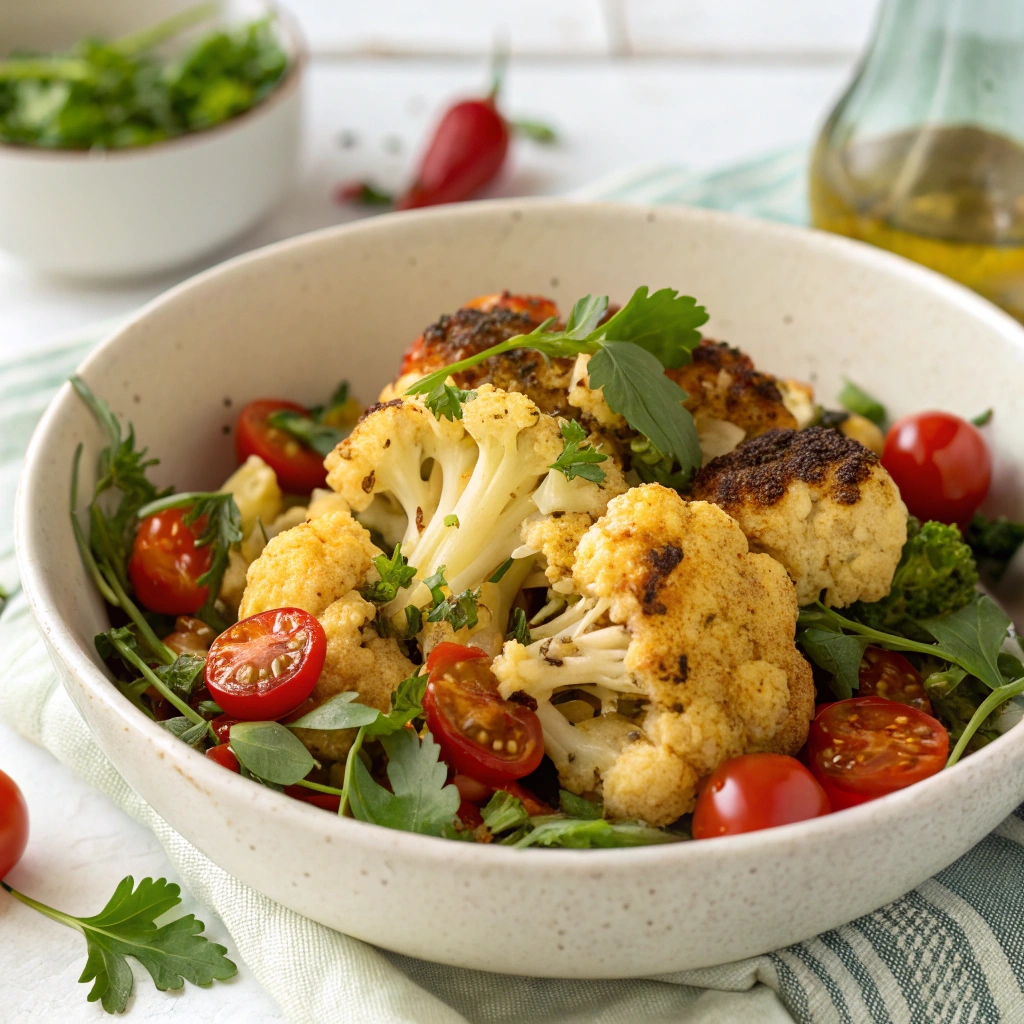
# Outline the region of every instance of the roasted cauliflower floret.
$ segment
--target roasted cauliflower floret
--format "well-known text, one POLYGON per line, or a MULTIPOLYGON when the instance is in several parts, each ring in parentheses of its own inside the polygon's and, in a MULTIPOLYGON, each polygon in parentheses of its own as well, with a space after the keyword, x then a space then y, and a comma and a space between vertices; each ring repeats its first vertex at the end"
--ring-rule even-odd
POLYGON ((535 632, 529 648, 510 640, 493 666, 505 697, 520 689, 537 699, 547 747, 565 786, 575 792, 601 791, 608 815, 666 825, 693 808, 696 783, 727 758, 754 751, 796 752, 805 740, 814 705, 811 670, 794 645, 797 611, 794 587, 782 566, 767 555, 751 553, 739 525, 720 509, 706 502, 687 502, 670 489, 650 483, 611 500, 606 513, 581 537, 574 560, 573 581, 584 598, 535 632), (558 711, 557 698, 574 690, 584 691, 600 704, 600 714, 591 721, 572 724, 558 711))
POLYGON ((586 512, 576 512, 529 519, 523 525, 521 532, 523 547, 513 553, 520 557, 534 552, 544 556, 543 570, 552 589, 564 593, 573 593, 572 570, 579 541, 594 522, 594 518, 586 512))
POLYGON ((837 607, 880 600, 889 592, 907 534, 907 511, 897 487, 874 453, 834 430, 814 426, 804 431, 774 430, 746 442, 735 451, 712 461, 694 478, 694 496, 717 504, 739 522, 753 550, 767 553, 785 566, 796 585, 799 604, 809 604, 824 594, 825 604, 837 607))

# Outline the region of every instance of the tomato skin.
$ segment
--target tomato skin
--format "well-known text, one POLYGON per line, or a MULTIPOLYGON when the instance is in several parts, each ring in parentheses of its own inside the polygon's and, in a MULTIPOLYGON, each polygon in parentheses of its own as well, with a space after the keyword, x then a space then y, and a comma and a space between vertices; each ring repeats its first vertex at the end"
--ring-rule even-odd
POLYGON ((4 878, 19 861, 27 845, 29 830, 29 821, 27 805, 19 788, 12 778, 0 770, 0 878, 4 878))
POLYGON ((212 719, 211 724, 216 735, 221 744, 226 744, 229 740, 231 726, 238 723, 240 719, 234 718, 223 714, 212 719))
POLYGON ((522 802, 527 813, 531 816, 554 814, 554 809, 540 800, 530 791, 515 781, 509 781, 496 788, 464 774, 456 772, 450 781, 458 788, 463 804, 467 803, 482 807, 489 801, 496 791, 505 791, 522 802))
POLYGON ((923 685, 922 677, 915 667, 900 653, 869 646, 865 651, 859 672, 858 696, 863 697, 873 696, 902 703, 914 707, 928 715, 932 714, 931 704, 923 685))
POLYGON ((836 785, 829 779, 815 774, 815 777, 827 795, 833 812, 839 811, 871 801, 876 798, 871 796, 850 792, 836 785))
POLYGON ((504 700, 498 692, 497 681, 484 661, 486 655, 474 648, 461 648, 471 652, 470 658, 452 661, 460 645, 437 645, 431 656, 442 647, 450 648, 435 657, 423 699, 424 716, 432 736, 441 748, 442 759, 456 772, 497 788, 531 773, 539 765, 544 753, 543 730, 535 713, 524 707, 504 700))
POLYGON ((547 815, 554 813, 554 809, 539 799, 530 791, 514 780, 499 787, 504 791, 521 800, 527 813, 531 816, 547 815))
POLYGON ((477 647, 464 645, 448 641, 436 645, 431 651, 426 660, 427 673, 432 674, 436 671, 442 673, 457 662, 476 660, 489 657, 484 651, 477 647))
POLYGON ((923 521, 936 520, 965 527, 988 493, 992 471, 991 455, 984 437, 974 425, 957 416, 942 412, 924 412, 905 417, 893 425, 886 436, 882 463, 898 486, 910 513, 923 521))
POLYGON ((474 829, 478 827, 484 823, 480 809, 476 804, 463 800, 458 808, 457 815, 461 823, 465 828, 474 829))
POLYGON ((238 760, 231 749, 226 743, 208 748, 205 753, 208 758, 223 767, 233 772, 240 773, 240 768, 238 760))
POLYGON ((154 514, 141 521, 137 529, 128 566, 128 574, 139 601, 151 611, 169 615, 192 615, 202 607, 208 597, 208 587, 199 587, 196 581, 211 567, 212 553, 208 546, 197 548, 195 543, 204 525, 201 519, 189 526, 185 525, 184 518, 188 510, 176 508, 154 514))
POLYGON ((949 738, 945 728, 933 717, 910 705, 870 696, 836 702, 821 711, 812 722, 808 742, 808 752, 812 772, 819 781, 855 795, 873 799, 906 787, 935 774, 943 768, 948 754, 949 738))
POLYGON ((284 794, 292 798, 305 802, 337 814, 340 806, 340 796, 316 791, 297 785, 283 787, 284 794))
POLYGON ((218 637, 212 644, 205 666, 205 682, 212 696, 228 717, 246 721, 277 720, 305 701, 317 683, 326 658, 326 638, 323 628, 315 618, 301 609, 285 608, 265 611, 236 623, 218 637), (280 671, 275 676, 273 667, 276 662, 280 671))
POLYGON ((305 446, 292 436, 269 425, 267 421, 271 413, 282 410, 288 410, 308 415, 308 410, 297 404, 283 399, 259 399, 249 403, 240 412, 236 427, 235 448, 237 459, 241 464, 251 455, 257 455, 273 469, 283 491, 296 494, 309 494, 313 489, 325 486, 327 473, 322 457, 314 450, 305 446))
POLYGON ((805 820, 830 813, 831 807, 825 792, 808 769, 795 758, 778 754, 759 753, 744 755, 722 762, 701 785, 692 819, 693 839, 705 839, 756 831, 805 820))

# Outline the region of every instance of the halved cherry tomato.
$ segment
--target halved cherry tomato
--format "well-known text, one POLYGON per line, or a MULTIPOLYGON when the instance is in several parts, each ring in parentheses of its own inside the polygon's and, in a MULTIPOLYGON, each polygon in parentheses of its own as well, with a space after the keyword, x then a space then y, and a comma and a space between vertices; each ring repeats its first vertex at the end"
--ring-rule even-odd
MULTIPOLYGON (((496 787, 484 783, 461 773, 455 773, 451 780, 458 789, 463 802, 482 806, 486 804, 496 791, 496 787)), ((540 800, 530 791, 514 780, 497 787, 497 790, 506 792, 520 800, 523 804, 526 811, 530 816, 553 814, 555 810, 540 800)))
POLYGON ((298 441, 295 437, 270 425, 267 419, 272 413, 281 410, 289 410, 308 415, 307 410, 295 403, 277 399, 259 399, 248 404, 241 410, 236 427, 235 448, 238 461, 243 462, 251 455, 256 454, 274 470, 281 488, 288 493, 309 494, 313 489, 325 486, 326 472, 321 455, 298 441))
POLYGON ((812 723, 808 743, 811 770, 819 781, 853 794, 873 799, 906 787, 935 774, 943 768, 948 753, 949 737, 944 727, 936 719, 912 706, 875 697, 859 697, 834 703, 818 714, 812 723))
POLYGON ((709 776, 700 789, 691 824, 693 839, 704 839, 750 832, 800 821, 828 814, 831 808, 826 794, 810 771, 795 758, 772 753, 756 753, 744 755, 725 761, 709 776))
POLYGON ((988 493, 991 481, 992 465, 988 446, 980 431, 974 425, 959 417, 945 412, 925 412, 905 417, 893 425, 886 436, 882 464, 896 483, 911 514, 922 520, 934 520, 966 526, 988 493))
POLYGON ((921 675, 908 659, 899 653, 869 646, 865 651, 860 667, 858 697, 875 696, 911 706, 930 715, 932 711, 930 701, 925 691, 921 675))
POLYGON ((527 813, 531 816, 545 815, 554 813, 554 809, 539 799, 530 791, 515 781, 511 781, 498 788, 517 798, 522 802, 527 813))
POLYGON ((466 800, 462 800, 458 809, 457 815, 462 825, 470 829, 474 829, 483 824, 483 818, 479 807, 475 804, 466 800))
POLYGON ((212 644, 205 666, 205 682, 212 696, 228 716, 246 721, 276 720, 294 709, 310 695, 322 671, 326 655, 326 637, 322 626, 313 616, 301 609, 285 608, 266 611, 242 620, 221 634, 212 644))
POLYGON ((340 809, 340 796, 333 794, 323 793, 296 785, 283 787, 285 795, 335 813, 340 809))
POLYGON ((521 705, 506 701, 499 695, 497 681, 484 660, 487 655, 475 648, 463 648, 455 644, 439 644, 431 653, 428 663, 430 674, 423 700, 424 715, 432 736, 440 746, 442 759, 453 769, 492 786, 500 787, 535 770, 544 754, 543 731, 536 714, 521 705))
POLYGON ((236 772, 240 772, 239 762, 230 747, 225 742, 207 749, 205 753, 207 757, 216 763, 229 770, 236 772))
POLYGON ((238 723, 240 719, 231 717, 223 714, 212 719, 211 724, 216 735, 221 744, 226 744, 229 740, 231 726, 238 723))
POLYGON ((200 619, 185 615, 181 615, 176 619, 174 632, 163 638, 163 643, 170 648, 177 654, 187 653, 205 655, 216 634, 211 627, 200 619))
POLYGON ((29 823, 27 806, 18 786, 6 773, 0 771, 0 878, 5 877, 21 858, 28 842, 29 823))
POLYGON ((192 615, 201 608, 208 596, 208 587, 199 587, 197 580, 210 568, 212 556, 209 546, 195 547, 204 525, 202 518, 189 526, 183 522, 188 509, 176 508, 157 513, 142 520, 137 529, 128 566, 129 578, 141 603, 151 611, 169 615, 192 615))

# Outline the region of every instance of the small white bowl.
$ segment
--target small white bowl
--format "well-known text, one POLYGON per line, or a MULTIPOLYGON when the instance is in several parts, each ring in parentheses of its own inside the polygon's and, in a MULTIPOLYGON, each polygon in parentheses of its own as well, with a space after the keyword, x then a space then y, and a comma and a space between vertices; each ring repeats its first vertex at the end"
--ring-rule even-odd
MULTIPOLYGON (((148 146, 110 151, 61 151, 0 143, 0 248, 45 272, 84 278, 125 278, 149 275, 187 263, 218 248, 254 225, 282 199, 296 179, 300 146, 304 47, 292 20, 277 13, 273 22, 291 63, 285 77, 267 98, 249 111, 218 126, 148 146)), ((30 3, 0 4, 0 46, 4 52, 15 47, 50 51, 65 48, 85 35, 119 36, 149 26, 190 4, 168 0, 142 0, 83 4, 74 0, 34 0, 30 3)), ((251 1, 225 13, 224 20, 235 24, 270 12, 269 5, 251 1)), ((214 19, 190 31, 188 39, 210 31, 218 23, 214 19)))
MULTIPOLYGON (((502 289, 550 294, 564 309, 587 292, 625 299, 637 285, 673 286, 699 297, 713 315, 707 333, 741 345, 766 371, 813 380, 827 402, 846 373, 899 413, 936 406, 969 415, 994 406, 990 435, 998 468, 994 505, 1019 514, 1024 505, 1023 330, 1009 316, 944 278, 888 254, 832 236, 710 212, 535 201, 507 201, 388 216, 274 245, 200 275, 153 303, 99 348, 81 368, 84 377, 162 461, 159 481, 187 488, 216 486, 232 468, 231 425, 241 403, 266 394, 316 402, 342 377, 367 401, 396 371, 403 348, 427 324, 472 296, 502 289)), ((878 908, 938 871, 979 841, 1024 798, 1024 729, 1017 727, 949 770, 884 799, 816 820, 742 836, 635 849, 523 851, 422 837, 341 818, 251 783, 184 746, 119 695, 96 656, 92 636, 109 627, 106 610, 81 565, 67 516, 69 477, 75 445, 83 441, 88 468, 102 443, 100 431, 68 386, 45 413, 27 456, 18 503, 16 533, 24 587, 64 684, 104 750, 124 777, 171 825, 228 872, 284 905, 349 934, 410 955, 478 969, 543 976, 608 977, 651 975, 727 962, 799 941, 878 908)), ((1022 608, 1020 576, 1007 582, 1018 622, 1022 608)))

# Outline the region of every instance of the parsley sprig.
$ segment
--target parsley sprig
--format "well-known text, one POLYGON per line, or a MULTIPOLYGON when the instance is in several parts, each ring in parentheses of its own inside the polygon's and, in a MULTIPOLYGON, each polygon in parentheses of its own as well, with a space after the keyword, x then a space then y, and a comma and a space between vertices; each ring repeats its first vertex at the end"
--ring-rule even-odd
POLYGON ((349 434, 358 416, 358 406, 350 396, 348 381, 342 381, 326 404, 309 409, 308 415, 291 409, 282 409, 272 412, 267 419, 268 424, 288 434, 325 458, 349 434))
POLYGON ((682 405, 687 394, 663 372, 687 364, 701 337, 698 329, 708 320, 706 310, 690 297, 679 295, 674 289, 662 289, 653 293, 641 286, 620 310, 601 324, 608 308, 608 297, 586 296, 576 302, 562 330, 551 330, 555 318, 549 318, 528 334, 518 335, 425 376, 409 388, 407 393, 433 396, 450 375, 466 370, 489 358, 519 348, 535 349, 550 359, 590 354, 588 369, 591 387, 602 390, 611 411, 622 414, 632 428, 650 439, 657 449, 676 460, 685 480, 700 466, 701 456, 694 419, 682 405))
POLYGON ((204 923, 190 914, 158 926, 156 921, 181 903, 180 887, 163 879, 143 878, 136 888, 133 877, 129 876, 121 881, 103 910, 90 917, 75 917, 41 903, 1 882, 1 886, 17 900, 56 921, 81 933, 86 938, 88 957, 79 981, 93 984, 87 998, 91 1002, 99 1000, 108 1013, 123 1013, 133 988, 133 974, 126 957, 132 957, 143 965, 160 991, 181 989, 185 981, 204 986, 237 974, 237 966, 225 956, 226 948, 203 937, 204 923))
POLYGON ((578 477, 600 485, 605 479, 606 473, 596 464, 607 460, 608 456, 594 449, 588 442, 588 436, 584 428, 575 420, 563 420, 560 424, 560 430, 564 441, 562 454, 549 468, 562 472, 569 481, 578 477))
POLYGON ((438 420, 445 418, 451 421, 463 419, 463 411, 462 406, 467 402, 476 398, 478 393, 474 390, 463 390, 448 384, 443 380, 430 391, 425 400, 426 405, 438 420))
POLYGON ((479 622, 478 604, 480 597, 480 589, 469 588, 459 594, 446 594, 444 589, 448 586, 445 576, 446 566, 442 565, 438 567, 435 573, 423 580, 423 584, 430 590, 432 598, 432 607, 425 620, 432 623, 441 622, 449 622, 455 632, 465 627, 474 628, 479 622))
POLYGON ((409 588, 418 570, 409 564, 407 559, 401 552, 401 544, 396 544, 391 558, 383 553, 374 557, 372 562, 379 575, 379 579, 362 588, 361 594, 365 599, 378 604, 385 604, 395 599, 401 589, 409 588))

